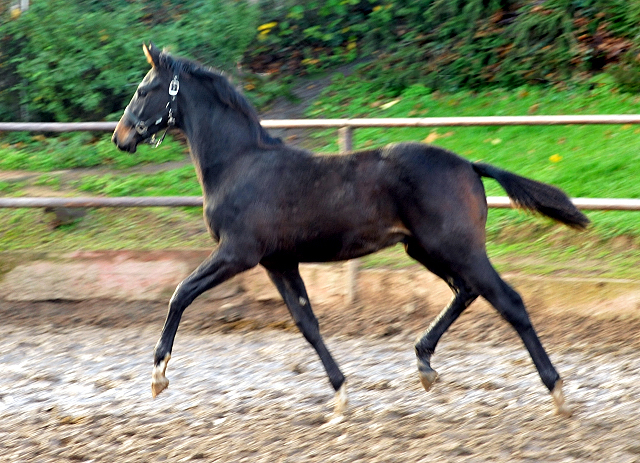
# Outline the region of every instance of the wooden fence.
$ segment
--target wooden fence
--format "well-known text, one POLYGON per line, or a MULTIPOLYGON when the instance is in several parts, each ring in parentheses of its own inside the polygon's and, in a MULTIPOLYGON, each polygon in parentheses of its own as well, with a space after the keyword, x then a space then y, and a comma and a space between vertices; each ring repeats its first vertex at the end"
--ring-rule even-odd
MULTIPOLYGON (((373 127, 449 127, 531 125, 599 125, 640 124, 640 113, 629 115, 583 115, 452 117, 406 118, 377 118, 286 120, 263 120, 262 125, 266 128, 302 128, 315 129, 338 128, 339 146, 341 152, 349 152, 352 148, 353 131, 358 128, 373 127)), ((0 197, 0 208, 57 207, 157 207, 202 206, 202 197, 84 197, 62 198, 31 197, 13 198, 0 197)), ((0 132, 19 131, 54 133, 78 131, 114 131, 117 122, 44 123, 40 122, 18 123, 0 123, 0 132)), ((640 210, 640 199, 588 198, 574 198, 573 202, 581 209, 596 210, 640 210)), ((493 208, 508 208, 512 206, 507 197, 487 197, 488 205, 493 208)))
MULTIPOLYGON (((358 128, 375 127, 446 127, 540 125, 601 125, 640 124, 640 115, 587 115, 452 117, 406 118, 378 118, 283 120, 265 120, 261 122, 265 128, 280 129, 302 128, 313 129, 337 128, 340 153, 352 150, 353 131, 358 128)), ((75 197, 69 198, 23 197, 13 198, 1 197, 0 208, 51 207, 157 207, 202 206, 202 197, 75 197)), ((114 131, 116 122, 49 123, 31 122, 29 123, 0 123, 0 132, 17 131, 40 132, 104 131, 114 131)), ((640 210, 640 199, 588 198, 572 198, 573 203, 581 209, 598 210, 640 210)), ((357 299, 356 288, 358 261, 353 260, 348 263, 349 278, 347 300, 351 303, 357 299)), ((507 197, 487 197, 488 206, 494 208, 509 208, 513 205, 507 197)))

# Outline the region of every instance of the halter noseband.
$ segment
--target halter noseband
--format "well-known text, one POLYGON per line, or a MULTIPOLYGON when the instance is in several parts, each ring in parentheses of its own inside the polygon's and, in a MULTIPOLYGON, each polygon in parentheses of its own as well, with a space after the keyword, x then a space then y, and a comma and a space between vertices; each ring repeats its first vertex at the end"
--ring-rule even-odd
MULTIPOLYGON (((158 147, 164 139, 169 128, 175 125, 176 121, 175 116, 177 112, 177 102, 176 97, 179 91, 180 85, 177 72, 174 72, 174 76, 169 85, 168 92, 171 98, 164 109, 168 109, 167 118, 167 126, 160 139, 156 141, 155 136, 155 132, 150 138, 149 143, 158 147)), ((137 133, 144 137, 147 137, 148 132, 151 127, 161 124, 166 115, 155 116, 143 121, 133 113, 127 105, 124 111, 124 115, 134 126, 137 133)))

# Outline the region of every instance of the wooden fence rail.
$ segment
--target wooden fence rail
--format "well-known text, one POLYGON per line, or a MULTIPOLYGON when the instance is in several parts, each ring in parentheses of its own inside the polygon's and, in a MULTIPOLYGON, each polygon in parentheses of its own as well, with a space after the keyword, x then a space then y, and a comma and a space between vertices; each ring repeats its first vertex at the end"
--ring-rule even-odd
MULTIPOLYGON (((439 117, 417 118, 362 118, 340 119, 301 119, 279 120, 263 120, 262 125, 266 128, 278 128, 282 129, 293 128, 340 128, 344 127, 355 128, 378 127, 430 127, 479 126, 548 125, 601 125, 640 124, 640 114, 621 115, 567 115, 537 116, 497 116, 475 117, 439 117)), ((46 123, 42 122, 10 122, 0 124, 0 132, 18 131, 41 132, 100 131, 114 131, 117 122, 46 123)))
MULTIPOLYGON (((52 207, 75 208, 121 207, 202 207, 202 196, 170 196, 142 197, 0 197, 0 208, 39 208, 52 207)), ((592 198, 572 198, 572 202, 580 209, 587 210, 615 210, 640 211, 640 199, 592 198)), ((508 197, 488 196, 487 203, 490 208, 513 208, 512 204, 508 197)))

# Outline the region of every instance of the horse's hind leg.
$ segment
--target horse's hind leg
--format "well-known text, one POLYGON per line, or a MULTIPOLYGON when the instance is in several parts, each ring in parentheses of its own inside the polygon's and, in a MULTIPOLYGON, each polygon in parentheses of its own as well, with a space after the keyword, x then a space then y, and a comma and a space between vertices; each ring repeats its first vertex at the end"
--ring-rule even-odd
POLYGON ((437 372, 430 366, 430 360, 441 337, 460 315, 477 297, 477 293, 470 289, 462 279, 454 275, 452 271, 448 270, 432 261, 423 249, 416 242, 409 242, 406 247, 407 253, 430 270, 448 283, 454 293, 453 298, 450 303, 438 316, 427 329, 416 339, 415 346, 419 375, 421 383, 425 390, 429 391, 438 376, 437 372))
POLYGON ((559 414, 570 415, 570 411, 565 404, 562 389, 562 382, 559 375, 553 366, 532 325, 520 295, 504 282, 495 270, 484 252, 473 252, 457 254, 457 258, 452 261, 453 252, 446 259, 440 254, 437 258, 429 255, 416 241, 409 241, 407 248, 408 254, 423 264, 431 271, 445 280, 454 291, 455 295, 452 301, 418 340, 415 345, 421 382, 427 390, 438 376, 430 365, 430 359, 441 336, 475 298, 480 295, 493 305, 505 320, 511 324, 522 340, 530 355, 542 381, 551 393, 559 414))
POLYGON ((336 392, 335 401, 335 416, 341 416, 346 409, 347 401, 345 378, 325 345, 320 332, 318 322, 312 310, 307 293, 296 264, 285 269, 266 267, 269 276, 282 296, 297 326, 305 338, 316 351, 327 373, 330 382, 336 392))
POLYGON ((438 376, 437 372, 430 366, 430 361, 440 338, 465 309, 478 297, 463 287, 455 293, 453 298, 449 304, 438 316, 422 335, 419 336, 415 343, 415 350, 417 358, 418 369, 421 383, 425 390, 428 392, 438 376))
POLYGON ((540 341, 533 327, 523 302, 521 296, 506 283, 501 278, 484 255, 466 276, 468 280, 487 301, 491 303, 505 320, 510 323, 519 335, 528 351, 544 385, 550 390, 558 414, 569 416, 572 411, 565 405, 562 390, 562 381, 540 341))

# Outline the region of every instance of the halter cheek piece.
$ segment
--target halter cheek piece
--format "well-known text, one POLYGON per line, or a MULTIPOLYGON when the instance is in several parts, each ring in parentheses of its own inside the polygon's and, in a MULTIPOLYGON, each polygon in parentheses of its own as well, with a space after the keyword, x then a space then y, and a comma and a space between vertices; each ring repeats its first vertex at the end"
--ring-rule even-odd
POLYGON ((156 140, 154 132, 151 137, 147 137, 150 128, 159 125, 163 122, 165 115, 155 116, 146 120, 142 120, 133 113, 127 105, 124 111, 124 115, 134 126, 137 133, 144 137, 149 139, 149 143, 156 147, 160 145, 164 139, 169 128, 175 125, 176 121, 175 116, 177 112, 177 102, 176 97, 179 91, 180 84, 178 79, 178 75, 176 72, 169 86, 168 92, 171 98, 165 107, 168 111, 166 115, 167 119, 167 127, 159 140, 156 140))

